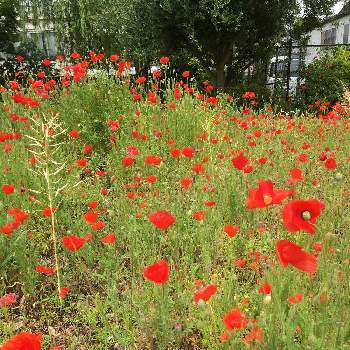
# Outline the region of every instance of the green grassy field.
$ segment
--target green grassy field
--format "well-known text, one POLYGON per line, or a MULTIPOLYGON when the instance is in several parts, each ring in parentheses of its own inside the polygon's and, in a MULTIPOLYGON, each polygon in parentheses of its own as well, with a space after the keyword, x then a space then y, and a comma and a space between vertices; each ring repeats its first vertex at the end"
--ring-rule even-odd
POLYGON ((147 349, 311 349, 350 349, 350 242, 349 166, 350 154, 349 114, 340 109, 309 113, 296 117, 277 112, 266 106, 253 106, 251 97, 240 107, 224 94, 208 101, 182 85, 175 94, 170 89, 164 105, 143 94, 144 85, 137 85, 142 100, 135 101, 127 86, 116 79, 84 79, 60 90, 51 86, 47 98, 34 86, 25 91, 41 106, 24 99, 10 97, 16 92, 2 91, 3 102, 0 114, 0 228, 0 345, 22 332, 43 334, 42 349, 147 349), (288 206, 296 200, 318 200, 322 209, 296 209, 291 213, 288 206), (276 242, 287 240, 303 248, 276 253, 276 242), (152 271, 148 275, 144 269, 160 260, 166 260, 170 270, 152 271), (152 223, 150 215, 161 211, 171 214, 172 220, 152 223), (252 201, 263 208, 247 208, 252 201), (273 189, 265 184, 258 182, 272 180, 273 189), (277 189, 285 194, 277 201, 277 189))

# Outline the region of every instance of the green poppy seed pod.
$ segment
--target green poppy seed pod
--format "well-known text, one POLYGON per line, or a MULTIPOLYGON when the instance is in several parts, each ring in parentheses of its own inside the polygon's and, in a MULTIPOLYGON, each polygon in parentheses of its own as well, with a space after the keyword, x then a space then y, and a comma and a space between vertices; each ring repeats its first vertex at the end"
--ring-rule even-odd
POLYGON ((302 214, 302 218, 305 220, 310 220, 311 218, 311 213, 308 211, 304 211, 302 214))
POLYGON ((335 179, 336 181, 340 181, 344 178, 343 177, 342 173, 339 172, 335 174, 335 179))
POLYGON ((199 307, 203 309, 206 307, 205 301, 201 299, 199 299, 198 304, 199 307))

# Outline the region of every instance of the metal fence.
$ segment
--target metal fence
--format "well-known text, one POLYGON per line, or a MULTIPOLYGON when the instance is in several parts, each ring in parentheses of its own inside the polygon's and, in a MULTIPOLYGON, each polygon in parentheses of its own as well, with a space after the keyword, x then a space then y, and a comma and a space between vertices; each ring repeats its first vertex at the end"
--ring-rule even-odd
POLYGON ((324 44, 318 45, 302 44, 298 44, 290 40, 277 47, 274 56, 271 60, 267 72, 267 78, 266 85, 271 87, 275 91, 278 89, 284 91, 286 100, 295 93, 302 83, 300 75, 302 69, 320 56, 323 51, 333 49, 337 47, 346 47, 350 50, 350 44, 324 44))

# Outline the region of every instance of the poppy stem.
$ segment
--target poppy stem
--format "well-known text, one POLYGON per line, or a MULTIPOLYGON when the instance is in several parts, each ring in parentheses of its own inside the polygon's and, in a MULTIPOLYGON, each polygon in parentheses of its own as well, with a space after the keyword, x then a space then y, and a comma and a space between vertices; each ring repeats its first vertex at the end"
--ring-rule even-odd
POLYGON ((53 244, 54 257, 55 261, 55 266, 57 281, 58 297, 59 295, 60 304, 62 304, 62 298, 60 297, 61 283, 60 273, 60 269, 57 250, 57 242, 56 225, 56 221, 55 210, 53 210, 54 206, 53 205, 52 192, 50 176, 49 163, 50 162, 49 157, 50 157, 49 152, 49 128, 46 128, 45 133, 45 138, 44 149, 46 161, 44 175, 46 183, 49 206, 51 209, 51 229, 53 244))

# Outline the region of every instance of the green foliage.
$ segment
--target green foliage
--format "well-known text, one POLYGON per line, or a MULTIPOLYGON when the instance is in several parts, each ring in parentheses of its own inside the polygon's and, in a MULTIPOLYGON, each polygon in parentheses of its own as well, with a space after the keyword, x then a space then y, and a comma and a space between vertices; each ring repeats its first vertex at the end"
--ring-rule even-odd
POLYGON ((39 49, 33 40, 28 38, 24 38, 20 43, 19 47, 16 48, 16 54, 22 55, 25 59, 22 63, 17 61, 15 56, 12 56, 0 65, 0 85, 4 85, 7 81, 15 79, 21 83, 24 83, 28 81, 28 77, 35 75, 40 71, 44 71, 46 73, 46 77, 52 78, 56 78, 58 74, 57 70, 46 67, 41 64, 43 59, 48 58, 44 51, 39 49), (19 69, 23 72, 20 75, 16 74, 19 69))
POLYGON ((18 17, 18 8, 19 2, 16 0, 0 0, 0 52, 10 53, 14 53, 14 48, 13 43, 17 41, 18 37, 19 24, 18 17))
POLYGON ((344 101, 345 95, 345 91, 350 88, 350 51, 343 48, 331 51, 328 51, 318 59, 303 69, 301 73, 301 77, 304 81, 304 83, 298 91, 297 97, 301 105, 312 104, 318 100, 323 102, 326 101, 332 103, 339 101, 344 101))
POLYGON ((264 85, 259 84, 255 83, 244 83, 246 84, 241 84, 234 87, 232 91, 232 95, 234 96, 236 101, 239 105, 244 104, 245 104, 247 100, 242 98, 242 96, 245 92, 250 91, 257 93, 256 94, 256 99, 255 99, 259 108, 267 104, 271 103, 271 90, 264 85))
POLYGON ((108 124, 109 119, 117 120, 120 115, 126 114, 132 112, 132 103, 128 89, 117 80, 111 80, 106 76, 102 75, 91 80, 82 86, 76 84, 70 89, 70 93, 66 95, 61 95, 56 102, 56 106, 60 111, 60 117, 65 126, 70 130, 78 128, 81 133, 81 138, 85 143, 94 147, 102 156, 110 147, 110 130, 108 124))
POLYGON ((211 78, 220 89, 241 81, 242 72, 252 65, 260 65, 268 61, 274 46, 286 33, 297 36, 305 30, 305 23, 314 25, 329 12, 335 0, 322 1, 318 0, 270 0, 266 1, 256 0, 201 0, 195 1, 185 0, 152 0, 148 1, 136 0, 34 0, 36 4, 42 2, 46 11, 54 22, 62 48, 66 52, 74 50, 103 50, 107 53, 121 53, 128 58, 132 57, 137 65, 147 66, 162 55, 172 56, 173 62, 187 62, 193 59, 207 72, 212 71, 211 78))
MULTIPOLYGON (((264 340, 250 345, 260 349, 346 349, 350 346, 349 328, 350 296, 349 273, 349 202, 346 198, 349 180, 347 120, 342 118, 336 123, 325 123, 322 119, 302 117, 295 123, 288 119, 275 116, 264 108, 243 116, 234 103, 226 103, 224 94, 218 98, 218 105, 205 105, 189 93, 176 102, 176 109, 166 108, 143 101, 133 103, 126 87, 110 77, 90 78, 42 101, 42 107, 28 109, 12 102, 8 92, 2 93, 9 109, 0 108, 0 128, 4 133, 21 132, 22 139, 5 141, 12 144, 12 152, 0 152, 0 184, 15 184, 15 193, 7 195, 0 192, 0 227, 9 222, 8 209, 17 206, 29 214, 28 220, 10 235, 0 234, 0 297, 7 293, 17 293, 19 297, 16 305, 1 308, 0 345, 19 331, 43 332, 45 350, 58 346, 67 350, 84 349, 92 350, 121 349, 156 350, 228 349, 234 350, 246 347, 242 340, 252 326, 251 322, 245 330, 233 330, 227 342, 220 342, 219 337, 225 328, 221 317, 231 309, 237 306, 264 331, 264 340), (50 219, 40 214, 47 205, 45 193, 32 192, 43 187, 40 178, 31 173, 29 142, 23 135, 33 131, 20 122, 9 121, 12 113, 32 118, 54 115, 67 132, 75 128, 82 134, 74 140, 64 133, 58 137, 64 141, 53 158, 67 163, 61 174, 63 183, 75 184, 59 192, 57 199, 57 230, 59 259, 62 275, 62 285, 71 288, 60 307, 55 291, 57 286, 53 275, 41 275, 34 270, 37 265, 54 266, 50 233, 50 219), (325 208, 317 219, 317 229, 314 235, 299 232, 292 235, 287 232, 282 222, 282 204, 251 210, 246 209, 247 194, 262 180, 271 179, 277 188, 288 189, 289 171, 297 166, 301 168, 305 180, 291 184, 297 198, 317 198, 325 202, 325 208), (276 239, 288 239, 301 245, 310 253, 314 242, 322 242, 324 248, 318 255, 318 272, 311 276, 292 267, 282 267, 275 256, 276 239), (142 270, 148 265, 163 257, 170 263, 170 279, 163 287, 143 279, 142 270), (199 279, 218 285, 218 291, 208 302, 196 305, 192 298, 197 288, 194 281, 199 279), (151 212, 166 209, 176 217, 176 221, 167 231, 155 229, 147 217, 151 212), (72 234, 81 236, 91 232, 94 237, 76 252, 68 251, 62 243, 63 236, 72 234), (83 219, 89 201, 98 201, 99 219, 107 225, 97 231, 83 219), (337 170, 328 170, 319 159, 320 148, 337 149, 337 170), (254 167, 252 172, 243 173, 233 167, 231 159, 241 149, 254 167), (84 157, 82 150, 87 142, 95 147, 86 165, 92 175, 82 180, 82 168, 76 166, 76 160, 84 157), (122 114, 116 142, 110 146, 107 119, 116 120, 122 114), (121 164, 129 146, 137 147, 139 152, 133 165, 126 167, 121 164), (196 151, 192 158, 170 156, 171 150, 191 146, 196 151), (272 285, 271 301, 257 291, 265 281, 272 285), (228 223, 240 226, 237 234, 230 239, 222 229, 228 223), (160 166, 145 165, 144 158, 151 154, 162 157, 160 166), (294 147, 309 155, 309 162, 300 163, 295 159, 294 147), (94 174, 99 168, 92 157, 104 160, 106 174, 100 177, 94 174), (115 244, 102 244, 101 239, 111 232, 116 232, 115 244), (305 297, 299 304, 290 304, 286 299, 300 292, 305 297), (179 181, 190 176, 194 181, 188 189, 181 188, 179 181), (193 165, 201 163, 206 170, 203 174, 193 173, 193 165), (199 210, 206 212, 203 222, 195 220, 193 214, 199 210), (248 260, 243 268, 236 267, 234 262, 242 257, 248 260), (320 147, 302 148, 306 141, 312 145, 320 143, 320 147), (157 181, 151 184, 145 180, 153 174, 157 181), (262 156, 269 159, 262 165, 257 160, 262 156), (108 195, 101 195, 100 188, 108 188, 108 195), (132 131, 137 131, 140 137, 132 138, 132 131), (210 201, 216 204, 212 207, 204 205, 210 201), (140 116, 135 116, 135 109, 141 110, 140 116), (261 137, 253 136, 255 131, 260 131, 261 137), (323 128, 321 137, 316 131, 323 128), (35 193, 36 200, 28 200, 35 193), (248 145, 253 139, 256 145, 248 145)), ((245 86, 261 95, 265 92, 257 86, 245 86)))

